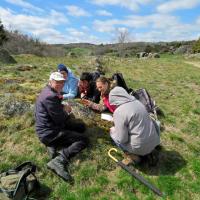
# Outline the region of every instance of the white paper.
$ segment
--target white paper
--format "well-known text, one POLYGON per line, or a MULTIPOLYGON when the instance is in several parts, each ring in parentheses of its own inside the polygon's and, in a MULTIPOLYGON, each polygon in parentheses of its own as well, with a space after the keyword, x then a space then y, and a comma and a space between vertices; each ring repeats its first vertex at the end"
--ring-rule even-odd
POLYGON ((101 119, 109 121, 113 121, 113 119, 112 115, 107 114, 103 113, 101 115, 101 119))

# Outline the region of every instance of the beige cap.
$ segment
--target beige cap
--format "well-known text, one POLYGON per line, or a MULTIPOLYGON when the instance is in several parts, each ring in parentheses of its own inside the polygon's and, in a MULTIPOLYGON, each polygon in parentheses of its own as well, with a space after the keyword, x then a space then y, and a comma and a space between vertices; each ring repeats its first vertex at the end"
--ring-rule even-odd
POLYGON ((66 80, 65 79, 63 75, 64 74, 62 74, 59 72, 55 72, 51 73, 49 80, 62 81, 66 80))

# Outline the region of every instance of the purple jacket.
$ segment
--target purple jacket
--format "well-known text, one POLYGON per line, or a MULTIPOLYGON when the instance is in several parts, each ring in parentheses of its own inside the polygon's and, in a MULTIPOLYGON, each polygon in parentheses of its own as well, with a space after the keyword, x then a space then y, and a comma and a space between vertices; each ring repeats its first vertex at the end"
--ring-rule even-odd
POLYGON ((36 127, 36 131, 40 140, 45 144, 47 144, 57 136, 60 131, 64 128, 67 121, 68 117, 67 113, 63 110, 63 106, 61 103, 61 98, 60 98, 58 93, 48 85, 42 90, 42 91, 37 99, 35 107, 35 115, 36 127))

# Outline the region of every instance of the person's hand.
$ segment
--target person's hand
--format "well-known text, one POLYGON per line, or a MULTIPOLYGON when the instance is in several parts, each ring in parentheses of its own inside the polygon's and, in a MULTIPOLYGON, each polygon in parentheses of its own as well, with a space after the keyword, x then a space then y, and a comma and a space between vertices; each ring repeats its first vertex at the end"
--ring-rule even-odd
POLYGON ((81 103, 86 106, 89 106, 91 102, 89 100, 85 99, 81 99, 81 103))
POLYGON ((65 106, 64 104, 64 109, 68 114, 71 113, 72 109, 71 106, 66 104, 65 106))
POLYGON ((115 129, 114 125, 113 127, 110 128, 110 134, 114 133, 115 129))
POLYGON ((85 93, 81 93, 80 95, 81 99, 85 97, 87 95, 85 93))

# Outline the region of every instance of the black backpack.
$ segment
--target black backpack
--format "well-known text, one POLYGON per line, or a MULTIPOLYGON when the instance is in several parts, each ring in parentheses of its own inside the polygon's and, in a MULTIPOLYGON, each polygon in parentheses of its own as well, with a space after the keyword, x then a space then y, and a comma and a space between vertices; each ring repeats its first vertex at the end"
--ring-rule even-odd
POLYGON ((130 89, 128 88, 126 83, 123 77, 122 73, 114 73, 111 78, 115 83, 115 86, 118 86, 123 88, 129 93, 130 93, 130 89))
POLYGON ((39 183, 35 175, 36 169, 36 165, 35 165, 31 162, 25 162, 15 168, 14 168, 0 174, 0 199, 3 200, 26 200, 33 191, 39 188, 39 183))
POLYGON ((92 82, 93 80, 94 82, 100 77, 100 73, 97 71, 93 72, 90 73, 90 74, 92 78, 92 82))

